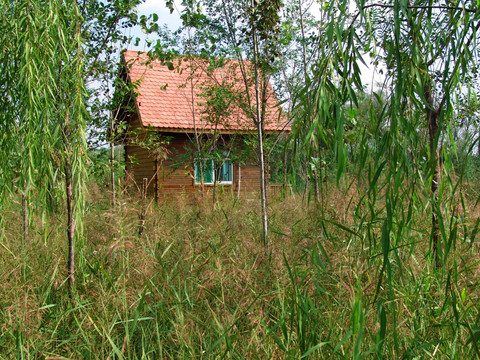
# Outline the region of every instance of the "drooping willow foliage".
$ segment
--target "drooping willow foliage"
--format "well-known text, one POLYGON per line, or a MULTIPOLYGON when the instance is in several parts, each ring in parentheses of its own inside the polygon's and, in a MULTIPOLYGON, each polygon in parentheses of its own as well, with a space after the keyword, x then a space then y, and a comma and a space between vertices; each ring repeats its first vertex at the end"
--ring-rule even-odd
MULTIPOLYGON (((436 3, 429 1, 406 2, 388 1, 379 3, 360 1, 332 1, 323 7, 326 19, 322 29, 321 45, 323 54, 314 68, 313 82, 305 91, 315 94, 314 118, 306 117, 295 124, 296 143, 309 146, 312 142, 327 144, 337 170, 337 182, 343 182, 345 174, 354 174, 346 184, 356 187, 358 198, 350 205, 353 225, 336 224, 349 233, 349 244, 356 244, 368 257, 369 263, 375 266, 376 291, 372 300, 378 304, 378 322, 382 328, 388 323, 395 329, 399 323, 393 284, 400 282, 405 270, 401 264, 422 253, 445 292, 445 304, 455 304, 457 295, 451 285, 459 265, 452 256, 457 247, 475 239, 479 225, 465 220, 466 209, 461 185, 464 169, 456 166, 455 122, 461 98, 471 93, 468 89, 474 84, 479 52, 477 41, 480 24, 480 10, 476 3, 458 2, 436 3), (360 75, 360 64, 369 58, 385 72, 384 84, 375 85, 368 105, 369 111, 360 118, 358 110, 362 107, 360 96, 364 90, 360 75), (355 132, 355 145, 349 146, 345 134, 353 128, 355 132)), ((463 324, 456 313, 453 323, 439 325, 452 327, 452 337, 461 339, 461 329, 470 329, 475 320, 465 318, 463 324)), ((394 349, 399 356, 399 335, 393 330, 394 349)), ((384 327, 378 334, 380 350, 386 340, 384 327)), ((429 291, 427 286, 416 291, 429 291)), ((426 268, 423 277, 431 274, 426 268)))
POLYGON ((84 61, 81 34, 82 20, 75 0, 53 0, 49 1, 9 0, 0 3, 0 89, 2 96, 0 102, 0 193, 1 205, 19 193, 24 195, 35 211, 46 211, 49 200, 59 193, 64 193, 71 204, 68 223, 71 254, 73 258, 73 234, 76 228, 81 229, 81 215, 83 200, 86 157, 85 126, 86 118, 83 77, 84 61))
MULTIPOLYGON (((376 4, 357 1, 355 8, 350 2, 338 1, 327 4, 323 9, 327 18, 323 27, 321 41, 322 55, 314 67, 313 81, 306 90, 315 96, 314 117, 298 118, 294 128, 297 142, 306 145, 311 140, 317 148, 321 142, 330 149, 336 164, 338 182, 348 168, 356 172, 358 181, 368 188, 364 201, 367 206, 374 205, 379 195, 392 206, 392 215, 397 216, 397 205, 407 205, 416 199, 415 191, 420 189, 432 213, 432 240, 438 235, 442 244, 432 244, 431 253, 438 265, 447 260, 449 246, 445 230, 438 227, 445 225, 446 207, 439 208, 440 196, 451 196, 457 189, 457 179, 452 178, 453 170, 460 176, 463 169, 453 169, 456 148, 454 138, 456 114, 459 106, 459 95, 465 97, 477 71, 476 60, 478 56, 477 32, 480 27, 480 11, 475 4, 436 5, 430 2, 417 2, 413 5, 394 1, 376 4), (367 105, 371 108, 365 116, 359 118, 360 96, 364 90, 360 75, 359 64, 370 57, 386 74, 382 87, 374 90, 367 105), (356 131, 355 144, 349 147, 346 133, 352 128, 356 131)), ((371 216, 377 211, 372 208, 371 216)))

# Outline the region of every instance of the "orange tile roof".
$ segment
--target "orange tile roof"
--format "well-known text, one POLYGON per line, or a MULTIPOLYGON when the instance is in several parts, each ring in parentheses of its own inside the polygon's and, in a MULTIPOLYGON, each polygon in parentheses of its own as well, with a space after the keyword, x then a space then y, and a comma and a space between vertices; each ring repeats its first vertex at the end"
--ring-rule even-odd
MULTIPOLYGON (((256 129, 253 118, 247 116, 247 112, 242 110, 239 102, 229 107, 228 114, 215 123, 209 118, 205 103, 207 99, 204 94, 205 89, 211 84, 220 84, 232 89, 237 89, 237 94, 246 92, 238 61, 228 60, 224 67, 209 71, 207 62, 195 58, 188 60, 179 58, 174 61, 175 70, 169 70, 167 66, 158 60, 150 61, 146 54, 138 51, 124 51, 123 59, 127 65, 129 80, 138 84, 136 101, 140 119, 143 126, 151 126, 157 130, 190 132, 194 131, 194 118, 197 131, 210 131, 215 128, 221 133, 245 131, 252 131, 256 129), (192 82, 193 90, 194 106, 192 102, 192 82), (192 67, 195 69, 192 76, 192 67), (195 118, 193 110, 195 106, 195 118)), ((291 127, 280 107, 272 86, 268 83, 264 130, 268 132, 290 131, 291 127)), ((252 104, 256 103, 253 83, 249 88, 252 104)))

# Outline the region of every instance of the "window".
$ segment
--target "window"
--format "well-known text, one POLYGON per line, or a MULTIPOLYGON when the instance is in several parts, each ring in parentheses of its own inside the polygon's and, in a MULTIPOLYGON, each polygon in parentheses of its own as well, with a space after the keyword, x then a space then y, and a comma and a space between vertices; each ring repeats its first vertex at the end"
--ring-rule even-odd
POLYGON ((201 177, 203 174, 203 183, 208 185, 210 184, 214 184, 215 181, 220 184, 233 184, 233 168, 232 164, 230 160, 224 160, 220 163, 221 162, 216 162, 212 159, 195 159, 194 169, 195 173, 195 184, 201 184, 201 177))

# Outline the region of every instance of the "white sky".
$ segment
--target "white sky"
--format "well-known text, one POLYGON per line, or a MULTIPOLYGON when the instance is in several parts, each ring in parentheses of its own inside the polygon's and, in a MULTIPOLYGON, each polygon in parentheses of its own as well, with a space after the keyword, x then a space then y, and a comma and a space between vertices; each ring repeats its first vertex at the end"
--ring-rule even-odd
MULTIPOLYGON (((178 11, 174 11, 171 15, 169 10, 166 6, 166 0, 147 0, 138 7, 138 11, 139 15, 147 15, 152 13, 156 13, 159 17, 159 25, 167 24, 170 29, 174 30, 180 26, 181 22, 178 11)), ((179 9, 177 4, 175 4, 176 8, 179 9)))

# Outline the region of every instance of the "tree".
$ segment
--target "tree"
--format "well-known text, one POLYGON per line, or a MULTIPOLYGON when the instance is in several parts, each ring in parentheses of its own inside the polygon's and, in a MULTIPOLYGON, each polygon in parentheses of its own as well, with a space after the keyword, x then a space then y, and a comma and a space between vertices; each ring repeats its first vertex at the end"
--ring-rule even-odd
MULTIPOLYGON (((195 44, 194 55, 209 61, 211 67, 221 67, 224 62, 217 60, 224 58, 234 58, 241 73, 241 78, 236 81, 243 84, 242 97, 236 96, 237 106, 241 107, 252 121, 257 131, 257 151, 260 173, 262 216, 262 240, 267 251, 268 217, 267 190, 267 183, 264 148, 264 122, 268 80, 272 72, 272 66, 274 59, 277 54, 276 37, 279 31, 279 10, 282 2, 275 0, 270 0, 259 3, 253 2, 246 7, 243 1, 233 0, 204 0, 200 1, 190 0, 184 2, 185 9, 182 13, 183 28, 179 32, 186 31, 188 39, 187 44, 195 44)), ((155 55, 164 60, 166 44, 160 40, 155 46, 155 55)), ((167 5, 173 12, 173 4, 170 0, 167 5)), ((192 46, 188 46, 188 54, 192 54, 192 46)), ((160 30, 161 39, 165 39, 164 32, 160 30)), ((175 41, 173 48, 177 48, 179 42, 175 41)), ((197 148, 201 147, 197 142, 197 148)))
POLYGON ((114 125, 118 117, 122 103, 118 101, 120 96, 114 96, 115 92, 124 94, 130 90, 127 85, 118 78, 120 54, 119 48, 130 44, 134 39, 130 36, 125 36, 125 30, 139 24, 146 33, 156 30, 159 26, 153 23, 159 18, 155 13, 150 16, 143 16, 139 19, 135 9, 144 0, 103 1, 99 0, 79 0, 79 6, 83 19, 82 34, 85 46, 85 76, 86 86, 89 93, 87 103, 90 116, 87 124, 89 147, 94 148, 110 143, 110 180, 112 208, 115 204, 115 142, 117 136, 114 125))
MULTIPOLYGON (((264 128, 266 97, 266 91, 269 77, 272 71, 272 63, 277 52, 276 39, 279 29, 279 10, 282 4, 276 0, 267 0, 260 3, 253 2, 246 7, 243 2, 234 0, 230 1, 221 0, 217 1, 200 1, 206 11, 205 15, 197 11, 194 16, 189 17, 196 29, 195 39, 204 45, 201 54, 210 52, 215 56, 227 56, 234 57, 238 62, 244 87, 244 102, 242 107, 253 121, 257 130, 257 152, 260 169, 260 184, 262 216, 262 241, 267 253, 268 221, 267 183, 264 148, 264 128), (253 90, 250 83, 250 79, 254 80, 253 90), (250 59, 251 63, 246 62, 245 58, 250 59)), ((195 4, 191 3, 188 8, 195 9, 195 4)))
MULTIPOLYGON (((383 13, 389 9, 387 20, 393 20, 392 25, 372 26, 371 36, 375 37, 379 33, 386 55, 384 59, 390 71, 395 71, 393 83, 395 87, 394 102, 398 110, 403 99, 408 100, 413 109, 422 114, 423 124, 428 130, 428 155, 429 161, 428 174, 432 199, 431 219, 432 227, 432 250, 436 268, 441 267, 441 236, 438 218, 442 216, 438 192, 441 185, 442 164, 441 155, 445 135, 451 137, 454 124, 455 99, 453 95, 456 87, 469 82, 469 72, 475 67, 474 56, 477 51, 475 37, 480 25, 480 11, 475 7, 467 7, 466 3, 459 2, 453 6, 447 5, 433 5, 428 2, 421 2, 414 5, 404 4, 393 4, 380 7, 383 13), (389 29, 392 34, 386 34, 389 29)), ((381 11, 372 7, 374 12, 381 11)))
POLYGON ((0 184, 0 197, 5 200, 8 193, 13 191, 12 184, 22 185, 25 230, 24 235, 28 236, 28 216, 26 204, 33 189, 41 208, 47 208, 59 181, 63 182, 67 220, 66 231, 68 247, 68 291, 72 297, 75 268, 75 242, 81 241, 84 186, 87 173, 87 160, 86 125, 89 120, 87 109, 89 100, 85 85, 88 79, 99 78, 107 73, 112 74, 115 68, 111 63, 111 57, 114 51, 114 44, 122 40, 117 27, 123 19, 132 15, 131 10, 139 1, 106 2, 100 1, 53 0, 45 2, 19 1, 4 1, 0 5, 0 24, 5 31, 0 34, 0 45, 1 63, 0 85, 7 95, 1 99, 0 129, 3 135, 0 139, 0 184))
MULTIPOLYGON (((56 173, 59 172, 64 182, 67 221, 66 232, 68 243, 68 291, 72 295, 74 276, 74 244, 77 226, 81 226, 81 216, 83 200, 83 185, 86 174, 86 145, 84 132, 86 119, 83 68, 84 57, 81 30, 82 21, 76 1, 52 1, 45 4, 27 1, 1 3, 2 25, 12 30, 2 36, 0 42, 3 55, 11 54, 11 60, 2 59, 2 65, 6 68, 1 83, 11 88, 11 95, 6 102, 2 102, 2 129, 7 136, 1 138, 2 159, 5 165, 2 172, 2 182, 7 185, 14 174, 8 160, 21 146, 27 152, 21 159, 21 167, 20 182, 31 188, 36 187, 41 198, 46 199, 47 193, 53 186, 44 186, 55 182, 56 173)), ((4 192, 9 187, 1 187, 4 192)))
MULTIPOLYGON (((305 151, 295 153, 294 157, 290 156, 290 162, 295 163, 292 167, 295 173, 300 173, 302 178, 305 182, 305 195, 308 195, 309 185, 312 181, 317 204, 320 204, 320 193, 322 189, 319 183, 321 170, 320 165, 326 156, 322 152, 322 141, 318 139, 318 131, 310 132, 311 125, 315 117, 315 109, 313 105, 315 93, 301 90, 308 87, 312 80, 312 68, 320 56, 321 48, 320 34, 321 22, 313 17, 309 9, 314 5, 311 1, 295 0, 286 3, 283 9, 281 32, 279 43, 281 55, 275 61, 276 74, 274 76, 274 82, 277 86, 277 92, 287 104, 287 112, 294 123, 292 140, 288 145, 294 149, 301 144, 310 142, 309 146, 304 147, 305 151)), ((285 148, 285 159, 287 156, 287 148, 285 148)))
MULTIPOLYGON (((477 67, 475 60, 479 50, 476 40, 480 23, 480 10, 475 3, 457 2, 438 3, 423 1, 352 2, 346 1, 334 1, 324 4, 325 20, 322 25, 321 47, 325 50, 316 65, 311 83, 303 91, 316 93, 314 105, 316 111, 313 122, 307 125, 308 132, 325 134, 326 146, 334 153, 337 166, 337 181, 341 180, 356 190, 352 200, 353 225, 346 227, 344 223, 338 227, 349 232, 349 245, 356 246, 366 255, 368 264, 376 265, 376 287, 371 299, 385 311, 381 316, 396 330, 398 321, 398 311, 394 284, 402 281, 404 262, 418 252, 424 252, 434 271, 434 275, 445 294, 453 292, 454 279, 450 279, 451 269, 458 264, 449 262, 448 256, 458 243, 458 224, 461 220, 461 176, 456 179, 457 170, 454 165, 457 144, 453 141, 459 94, 467 94, 477 67), (357 133, 356 162, 347 166, 347 132, 350 122, 361 108, 364 88, 361 79, 360 64, 370 58, 386 74, 386 80, 370 94, 377 102, 371 102, 368 113, 357 133), (424 244, 424 234, 415 226, 429 223, 427 240, 430 244, 424 244)), ((394 330, 393 335, 395 357, 401 357, 400 340, 394 330)), ((379 357, 392 355, 382 354, 382 346, 386 339, 385 332, 379 331, 377 335, 381 345, 377 351, 379 357)), ((465 226, 464 231, 477 234, 478 228, 465 226)), ((457 322, 455 334, 461 331, 457 322)))
MULTIPOLYGON (((376 122, 375 128, 383 132, 384 139, 365 132, 365 136, 374 136, 383 143, 378 149, 377 160, 384 156, 388 162, 400 155, 398 150, 413 151, 404 148, 407 141, 421 142, 421 136, 426 130, 428 147, 420 150, 426 152, 428 160, 425 168, 431 200, 431 230, 432 255, 436 268, 440 267, 442 262, 440 220, 442 213, 438 191, 442 186, 442 167, 448 160, 444 147, 452 136, 452 132, 456 101, 454 95, 459 86, 469 82, 469 72, 476 69, 474 58, 478 50, 475 39, 480 23, 480 12, 476 6, 461 2, 453 4, 433 4, 429 2, 397 2, 373 3, 357 2, 355 11, 350 12, 348 1, 331 2, 327 7, 328 20, 324 26, 327 55, 317 68, 318 77, 312 89, 323 95, 317 98, 316 108, 328 108, 323 114, 325 119, 331 119, 336 128, 335 133, 334 148, 338 164, 337 178, 343 174, 346 168, 346 151, 343 143, 344 123, 349 115, 337 106, 333 108, 324 103, 327 94, 331 94, 333 101, 341 105, 359 106, 355 90, 362 90, 359 65, 367 52, 375 64, 384 64, 391 95, 380 117, 370 118, 376 122)), ((392 172, 398 171, 397 166, 392 164, 392 172)), ((421 159, 423 153, 419 153, 417 159, 421 159)), ((364 140, 364 148, 369 143, 364 140)))

